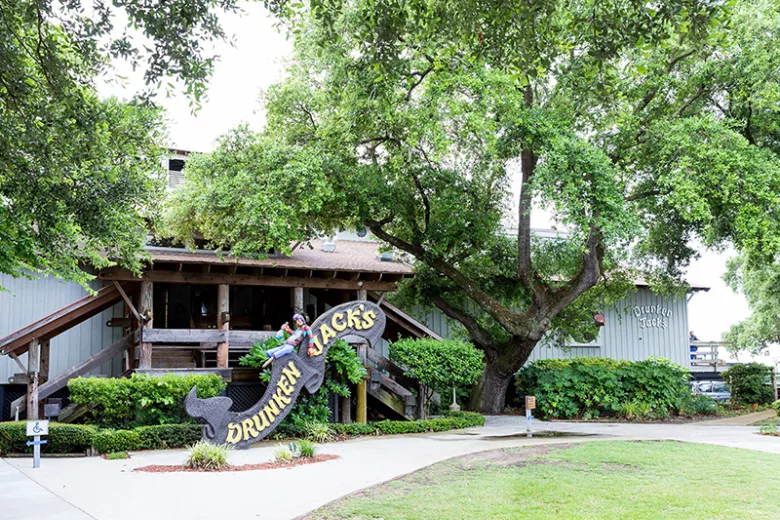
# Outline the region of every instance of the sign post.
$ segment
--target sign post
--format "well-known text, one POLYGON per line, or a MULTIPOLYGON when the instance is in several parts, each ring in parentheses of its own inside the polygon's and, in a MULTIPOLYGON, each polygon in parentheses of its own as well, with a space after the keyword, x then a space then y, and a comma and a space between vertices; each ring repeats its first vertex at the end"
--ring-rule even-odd
POLYGON ((527 422, 527 434, 530 438, 531 434, 531 429, 532 411, 536 406, 535 396, 525 396, 525 410, 527 422))
POLYGON ((41 436, 48 435, 49 424, 48 420, 32 420, 26 422, 26 433, 28 437, 33 437, 33 441, 27 441, 26 446, 34 446, 33 455, 33 468, 40 468, 40 446, 48 442, 45 440, 41 440, 41 436))

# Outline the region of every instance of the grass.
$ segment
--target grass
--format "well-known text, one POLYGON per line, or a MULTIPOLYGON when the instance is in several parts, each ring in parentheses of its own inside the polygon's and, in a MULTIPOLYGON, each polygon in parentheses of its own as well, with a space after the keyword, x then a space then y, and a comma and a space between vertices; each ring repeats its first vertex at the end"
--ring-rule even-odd
POLYGON ((444 462, 337 502, 310 515, 308 519, 456 520, 463 519, 632 519, 776 519, 780 508, 780 481, 777 477, 780 455, 689 443, 646 441, 642 442, 600 441, 562 447, 528 447, 484 453, 444 462))
POLYGON ((116 460, 127 459, 129 458, 129 454, 125 451, 122 451, 118 452, 113 452, 106 454, 105 458, 108 460, 116 460))
POLYGON ((752 425, 750 426, 758 426, 771 425, 780 426, 780 417, 770 417, 750 424, 752 425))
POLYGON ((184 464, 185 467, 206 470, 217 470, 222 469, 228 466, 227 458, 230 448, 228 445, 214 445, 205 440, 201 440, 190 447, 187 459, 184 464))

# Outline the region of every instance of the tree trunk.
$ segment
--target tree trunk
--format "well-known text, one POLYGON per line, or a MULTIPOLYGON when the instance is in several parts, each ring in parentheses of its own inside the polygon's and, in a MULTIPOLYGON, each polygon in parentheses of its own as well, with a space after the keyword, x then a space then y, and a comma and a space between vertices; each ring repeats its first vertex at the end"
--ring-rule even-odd
POLYGON ((529 339, 518 339, 500 347, 498 351, 486 351, 486 366, 482 376, 472 391, 470 400, 472 408, 484 414, 491 415, 498 415, 504 412, 507 390, 512 383, 516 372, 525 364, 537 342, 529 339))

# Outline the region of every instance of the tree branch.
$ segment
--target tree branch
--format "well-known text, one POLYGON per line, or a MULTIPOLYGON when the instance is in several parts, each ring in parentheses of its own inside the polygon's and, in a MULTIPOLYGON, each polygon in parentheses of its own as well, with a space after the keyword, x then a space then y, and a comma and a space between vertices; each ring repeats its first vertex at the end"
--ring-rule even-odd
POLYGON ((440 257, 430 252, 418 244, 410 243, 386 232, 379 221, 367 220, 365 224, 377 237, 395 247, 411 254, 424 263, 443 274, 453 282, 467 295, 509 332, 513 334, 524 331, 527 327, 527 317, 525 313, 521 314, 510 311, 488 294, 462 272, 440 257))
POLYGON ((431 300, 445 315, 459 322, 465 327, 476 344, 483 349, 489 348, 493 345, 494 341, 490 332, 480 326, 474 318, 468 314, 456 308, 445 301, 440 295, 432 296, 431 300))
POLYGON ((675 115, 675 117, 681 117, 686 110, 704 94, 704 86, 700 85, 696 93, 693 97, 683 104, 678 110, 675 115))

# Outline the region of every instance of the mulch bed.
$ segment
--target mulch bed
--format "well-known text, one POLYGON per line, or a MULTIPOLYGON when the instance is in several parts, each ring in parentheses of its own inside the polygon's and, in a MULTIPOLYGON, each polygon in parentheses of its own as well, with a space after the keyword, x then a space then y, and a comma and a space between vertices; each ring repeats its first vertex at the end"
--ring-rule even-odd
POLYGON ((189 468, 182 465, 152 465, 136 468, 132 471, 159 473, 172 472, 203 472, 207 473, 218 472, 231 472, 261 470, 288 468, 333 460, 340 458, 339 456, 326 454, 327 455, 317 455, 311 458, 298 458, 288 463, 280 463, 274 462, 255 464, 247 464, 236 466, 228 466, 222 469, 216 470, 208 470, 189 468))

